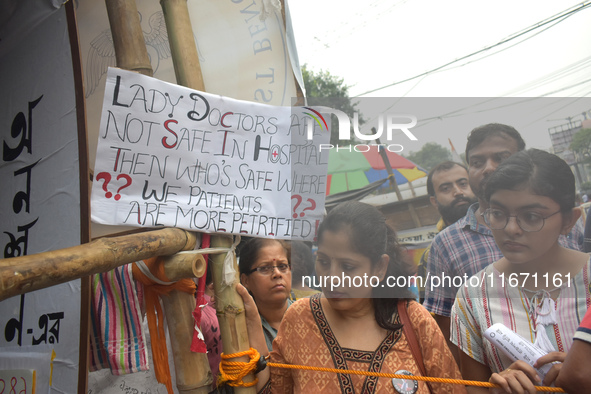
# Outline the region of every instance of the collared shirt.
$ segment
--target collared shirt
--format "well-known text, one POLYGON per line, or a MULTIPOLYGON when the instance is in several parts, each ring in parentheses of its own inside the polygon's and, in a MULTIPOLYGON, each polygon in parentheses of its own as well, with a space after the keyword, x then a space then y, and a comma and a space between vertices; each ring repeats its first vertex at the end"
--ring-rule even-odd
MULTIPOLYGON (((491 230, 487 227, 478 223, 476 216, 479 204, 476 203, 470 206, 465 216, 439 233, 432 241, 426 267, 427 277, 425 281, 425 300, 423 304, 427 310, 437 315, 449 317, 457 291, 469 278, 503 256, 493 237, 491 230)), ((583 243, 583 233, 581 224, 578 220, 571 233, 567 236, 560 235, 559 242, 562 246, 581 251, 583 243)))
POLYGON ((440 232, 447 227, 447 225, 443 218, 440 218, 436 225, 437 232, 440 232))

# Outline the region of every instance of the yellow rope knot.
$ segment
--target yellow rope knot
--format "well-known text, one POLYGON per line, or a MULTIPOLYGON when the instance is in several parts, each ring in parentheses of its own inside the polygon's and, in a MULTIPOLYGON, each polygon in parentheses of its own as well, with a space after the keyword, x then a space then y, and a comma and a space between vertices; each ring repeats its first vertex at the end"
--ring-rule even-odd
POLYGON ((256 385, 259 379, 255 378, 252 382, 244 382, 242 379, 249 374, 254 372, 261 355, 255 348, 250 348, 250 349, 242 352, 227 354, 221 353, 221 360, 219 369, 218 386, 225 384, 236 387, 250 387, 256 385), (236 358, 249 355, 249 362, 237 361, 227 361, 230 359, 236 358))

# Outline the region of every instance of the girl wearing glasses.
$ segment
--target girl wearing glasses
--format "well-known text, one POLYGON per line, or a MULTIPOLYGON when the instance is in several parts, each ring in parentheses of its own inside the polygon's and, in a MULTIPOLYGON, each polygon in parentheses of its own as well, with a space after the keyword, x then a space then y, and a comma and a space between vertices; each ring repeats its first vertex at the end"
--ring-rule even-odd
POLYGON ((289 246, 286 241, 258 238, 251 238, 243 244, 239 251, 240 260, 239 265, 241 276, 241 282, 252 295, 256 303, 260 315, 262 326, 269 352, 272 348, 272 344, 282 319, 287 309, 293 303, 290 299, 291 289, 291 271, 289 258, 290 252, 289 246))
MULTIPOLYGON (((316 274, 322 281, 323 292, 297 301, 287 310, 270 354, 272 362, 343 369, 419 375, 422 366, 428 376, 458 378, 459 370, 436 323, 426 310, 412 299, 413 295, 405 288, 396 288, 395 279, 408 277, 394 230, 386 224, 384 216, 373 206, 357 202, 346 202, 333 209, 319 226, 316 274), (408 313, 407 323, 402 327, 398 306, 408 313), (415 354, 410 345, 411 337, 406 337, 407 329, 414 334, 415 354), (352 278, 350 284, 346 282, 346 277, 352 278), (417 354, 423 354, 419 362, 417 354)), ((257 374, 259 391, 278 393, 466 393, 463 386, 432 383, 433 391, 424 382, 312 371, 275 368, 266 368, 257 374)), ((244 300, 250 343, 264 356, 268 355, 263 340, 255 304, 243 287, 237 287, 244 300)))
MULTIPOLYGON (((452 311, 451 339, 460 349, 460 368, 464 379, 488 381, 501 385, 502 389, 489 389, 494 393, 535 393, 534 384, 550 385, 554 382, 576 330, 591 298, 589 293, 590 271, 589 255, 563 247, 558 241, 561 234, 568 234, 580 215, 580 209, 575 207, 575 181, 570 167, 559 157, 536 148, 518 153, 503 161, 486 182, 484 193, 489 205, 483 216, 504 256, 473 277, 459 290, 452 311), (557 361, 542 382, 535 369, 522 361, 513 362, 484 338, 483 333, 494 323, 501 323, 548 353, 537 361, 536 367, 557 361)), ((468 393, 487 392, 488 389, 469 387, 468 393)))

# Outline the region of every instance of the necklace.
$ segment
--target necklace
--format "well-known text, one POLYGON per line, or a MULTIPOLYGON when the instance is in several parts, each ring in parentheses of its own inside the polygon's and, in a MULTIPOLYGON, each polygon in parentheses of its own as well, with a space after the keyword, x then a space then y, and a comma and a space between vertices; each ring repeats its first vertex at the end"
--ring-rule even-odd
POLYGON ((547 352, 555 351, 555 349, 546 332, 546 326, 550 326, 557 323, 556 314, 555 310, 556 306, 555 302, 551 297, 550 293, 561 288, 557 288, 548 290, 537 290, 535 291, 522 288, 529 304, 528 313, 533 324, 533 328, 535 332, 535 340, 534 345, 547 352), (528 297, 527 292, 532 294, 531 299, 528 297))
POLYGON ((549 316, 553 311, 555 302, 552 298, 550 294, 557 290, 560 290, 560 286, 552 289, 531 290, 526 288, 521 288, 524 292, 524 294, 527 299, 529 303, 529 314, 533 321, 537 321, 537 316, 549 316))

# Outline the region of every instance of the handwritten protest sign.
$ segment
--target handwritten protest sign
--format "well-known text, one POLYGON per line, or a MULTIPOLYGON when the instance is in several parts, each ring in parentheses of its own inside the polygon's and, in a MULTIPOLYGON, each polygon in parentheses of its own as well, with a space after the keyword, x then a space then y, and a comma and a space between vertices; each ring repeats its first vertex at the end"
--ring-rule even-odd
POLYGON ((329 132, 316 125, 313 140, 308 141, 306 133, 307 109, 278 107, 243 101, 197 91, 124 70, 110 68, 108 74, 99 136, 92 194, 92 220, 104 224, 142 226, 148 227, 167 226, 196 231, 241 234, 284 239, 313 239, 324 210, 328 153, 318 151, 319 144, 328 142, 329 132))

